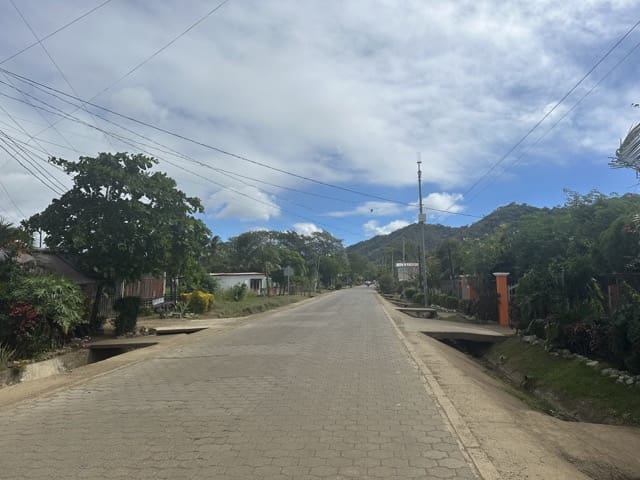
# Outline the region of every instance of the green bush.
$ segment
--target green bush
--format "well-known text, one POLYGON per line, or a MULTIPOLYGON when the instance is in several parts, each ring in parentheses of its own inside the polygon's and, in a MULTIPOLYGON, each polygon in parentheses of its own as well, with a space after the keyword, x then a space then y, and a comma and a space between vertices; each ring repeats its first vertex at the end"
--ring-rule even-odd
POLYGON ((498 294, 495 292, 487 292, 479 295, 478 299, 475 302, 475 313, 479 319, 486 321, 498 321, 498 294))
POLYGON ((8 364, 14 357, 16 353, 15 349, 12 348, 7 345, 0 343, 0 370, 7 368, 8 364))
POLYGON ((188 303, 188 307, 191 312, 198 314, 202 314, 210 311, 213 306, 215 302, 214 295, 199 290, 188 294, 181 295, 181 297, 184 301, 188 303))
POLYGON ((232 301, 239 302, 245 299, 250 292, 246 284, 242 283, 238 283, 230 288, 223 291, 223 298, 228 301, 232 301))
POLYGON ((378 281, 379 289, 382 293, 389 294, 394 293, 397 287, 397 282, 395 278, 389 273, 385 273, 379 277, 378 281))
POLYGON ((619 367, 628 369, 631 373, 640 374, 640 304, 636 298, 628 298, 616 308, 612 316, 609 334, 609 351, 611 356, 611 360, 619 367))
POLYGON ((232 300, 238 302, 243 300, 246 298, 248 291, 247 285, 243 283, 240 283, 233 286, 230 290, 232 300))
POLYGON ((459 300, 458 309, 459 311, 467 315, 472 315, 476 312, 473 311, 473 303, 471 300, 467 299, 461 299, 459 300))
POLYGON ((46 275, 30 275, 22 277, 10 291, 9 297, 12 304, 24 303, 32 305, 35 312, 41 317, 46 319, 59 328, 65 336, 77 325, 87 321, 83 318, 84 310, 84 297, 79 287, 68 280, 61 277, 46 275))
POLYGON ((123 335, 123 334, 135 332, 137 323, 137 319, 140 307, 141 300, 140 297, 124 297, 116 300, 114 305, 114 309, 118 314, 115 321, 115 331, 116 335, 123 335))
POLYGON ((15 277, 13 283, 4 285, 1 291, 3 312, 0 316, 0 341, 8 345, 16 351, 16 356, 21 358, 34 357, 48 350, 59 347, 75 328, 86 321, 83 317, 85 312, 83 295, 76 285, 63 278, 49 275, 29 275, 23 274, 15 277))
POLYGON ((415 291, 415 292, 411 298, 412 302, 420 305, 424 304, 424 296, 423 292, 419 291, 415 291))
POLYGON ((414 295, 419 291, 416 288, 412 287, 408 287, 404 289, 404 297, 407 299, 413 299, 414 295))
POLYGON ((459 306, 459 298, 444 294, 437 294, 431 296, 431 301, 435 304, 448 309, 457 309, 459 306))

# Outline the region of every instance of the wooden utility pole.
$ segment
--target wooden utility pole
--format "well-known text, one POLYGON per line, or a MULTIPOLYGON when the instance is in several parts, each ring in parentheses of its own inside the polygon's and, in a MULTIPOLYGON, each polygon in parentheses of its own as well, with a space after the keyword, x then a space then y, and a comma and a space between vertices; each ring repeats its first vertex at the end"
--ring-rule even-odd
POLYGON ((420 259, 421 281, 423 293, 424 306, 428 307, 428 290, 427 281, 426 262, 425 239, 425 231, 426 215, 423 211, 422 183, 421 164, 420 153, 417 160, 418 169, 419 203, 419 210, 418 223, 420 224, 421 234, 421 254, 420 259))

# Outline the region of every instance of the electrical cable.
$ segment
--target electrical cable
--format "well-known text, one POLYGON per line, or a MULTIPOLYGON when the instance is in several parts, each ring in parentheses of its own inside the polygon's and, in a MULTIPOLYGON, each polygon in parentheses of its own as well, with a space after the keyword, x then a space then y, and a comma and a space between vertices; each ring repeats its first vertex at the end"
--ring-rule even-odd
POLYGON ((18 157, 19 157, 40 173, 36 166, 16 149, 15 147, 12 147, 11 143, 4 138, 4 132, 0 131, 0 142, 5 145, 0 145, 0 148, 12 158, 32 176, 54 193, 60 195, 61 193, 55 186, 53 183, 48 183, 47 179, 40 176, 23 163, 18 157), (13 150, 13 154, 10 150, 9 149, 13 150))
MULTIPOLYGON (((187 28, 157 50, 136 65, 109 85, 97 93, 89 99, 89 102, 94 100, 96 98, 112 88, 126 78, 131 75, 154 58, 172 45, 178 40, 184 36, 216 12, 231 0, 224 0, 218 4, 204 15, 198 19, 187 28)), ((36 135, 39 135, 47 129, 37 133, 36 135)))
MULTIPOLYGON (((8 0, 12 5, 22 20, 39 44, 66 84, 74 95, 79 96, 76 90, 70 81, 37 34, 27 19, 23 14, 14 1, 15 0, 8 0)), ((97 119, 95 119, 83 103, 82 108, 86 113, 92 117, 98 125, 97 119)), ((105 136, 105 138, 112 148, 115 148, 110 142, 109 138, 105 136)))
MULTIPOLYGON (((298 176, 298 175, 268 166, 265 167, 276 170, 311 181, 311 182, 350 192, 388 202, 405 206, 412 206, 412 204, 382 197, 368 194, 323 182, 318 181, 307 177, 298 176)), ((34 81, 35 88, 68 104, 77 107, 74 103, 64 99, 60 95, 65 97, 74 98, 74 96, 51 88, 34 81), (52 93, 48 90, 52 90, 59 94, 52 93)), ((123 126, 115 123, 107 119, 107 118, 94 113, 96 115, 103 120, 116 126, 157 144, 162 145, 162 144, 123 126)), ((145 125, 157 130, 165 130, 132 118, 112 111, 104 107, 97 106, 100 109, 124 118, 133 120, 136 123, 145 125)), ((451 215, 457 215, 477 218, 481 218, 481 216, 477 215, 468 214, 460 212, 451 212, 446 210, 429 207, 425 207, 427 210, 450 214, 451 215)), ((207 165, 201 162, 196 162, 201 166, 219 171, 223 171, 222 169, 218 169, 207 165)), ((52 108, 56 108, 58 107, 53 107, 49 104, 28 94, 27 95, 52 108)), ((65 116, 73 121, 78 121, 72 118, 72 114, 63 113, 61 116, 65 116)), ((226 152, 226 154, 243 159, 247 158, 226 152)), ((32 81, 21 76, 17 75, 25 80, 25 82, 31 84, 32 81)), ((6 96, 9 98, 20 101, 14 97, 9 96, 5 94, 0 93, 0 95, 6 96)), ((179 156, 186 159, 190 159, 190 157, 178 153, 179 156)), ((7 84, 0 80, 0 83, 18 89, 7 84)), ((246 178, 246 176, 239 174, 233 174, 246 178)), ((85 102, 95 107, 96 105, 89 102, 85 102)), ((174 136, 181 136, 178 134, 170 133, 174 136)), ((192 142, 199 143, 194 140, 186 139, 192 142)), ((255 161, 246 159, 248 161, 255 163, 255 161)), ((212 149, 216 150, 216 147, 209 147, 212 149)), ((0 68, 0 71, 5 71, 4 69, 0 68)), ((330 198, 336 200, 335 196, 330 198)), ((255 179, 257 181, 263 181, 255 179)), ((288 188, 287 186, 282 188, 288 188)), ((84 123, 89 126, 91 125, 84 123)), ((49 110, 43 109, 47 111, 49 110)))
POLYGON ((85 101, 72 95, 10 71, 0 67, 0 71, 4 72, 22 81, 40 89, 46 90, 46 93, 53 92, 87 104, 93 107, 157 131, 216 152, 221 154, 293 177, 302 180, 330 188, 347 192, 357 195, 396 204, 409 205, 408 203, 368 193, 318 180, 286 170, 266 164, 243 155, 237 154, 164 128, 115 111, 106 107, 96 104, 90 101, 85 101))
MULTIPOLYGON (((42 109, 54 115, 65 116, 71 120, 82 124, 112 136, 120 141, 156 158, 165 162, 179 169, 196 176, 223 189, 249 199, 253 201, 276 209, 289 215, 330 228, 343 231, 353 235, 359 235, 336 225, 331 226, 326 224, 283 208, 273 203, 264 201, 251 196, 232 187, 220 183, 186 168, 182 165, 179 165, 160 156, 147 152, 134 143, 132 143, 120 135, 105 130, 93 125, 65 112, 59 113, 55 111, 59 109, 27 93, 28 97, 29 96, 55 110, 42 109)), ((16 97, 12 97, 0 92, 0 95, 10 98, 17 101, 22 101, 16 97)), ((309 207, 295 203, 296 205, 313 210, 309 207)), ((202 164, 198 161, 197 164, 206 167, 206 164, 202 164)), ((37 105, 36 108, 42 108, 37 105)))
MULTIPOLYGON (((527 132, 521 139, 517 142, 502 156, 494 163, 490 166, 488 170, 475 181, 462 195, 465 197, 486 177, 497 167, 506 160, 506 158, 510 155, 555 111, 584 81, 640 24, 640 19, 621 37, 614 44, 583 76, 580 80, 561 97, 550 110, 545 113, 527 132)), ((452 208, 453 204, 446 209, 448 210, 452 208)))
MULTIPOLYGON (((98 10, 106 5, 113 0, 107 0, 83 14, 75 18, 42 38, 41 41, 45 41, 58 33, 62 31, 98 10)), ((31 44, 10 56, 0 61, 0 65, 1 65, 9 61, 39 44, 39 42, 35 42, 31 44)))
MULTIPOLYGON (((500 171, 499 176, 505 173, 510 168, 514 167, 528 154, 560 123, 571 113, 598 87, 623 63, 634 53, 640 48, 640 42, 638 42, 617 62, 587 91, 577 100, 575 104, 560 117, 539 137, 532 143, 525 148, 514 161, 511 165, 506 166, 500 171)), ((481 193, 488 188, 491 183, 487 183, 483 188, 468 200, 475 198, 481 193)))

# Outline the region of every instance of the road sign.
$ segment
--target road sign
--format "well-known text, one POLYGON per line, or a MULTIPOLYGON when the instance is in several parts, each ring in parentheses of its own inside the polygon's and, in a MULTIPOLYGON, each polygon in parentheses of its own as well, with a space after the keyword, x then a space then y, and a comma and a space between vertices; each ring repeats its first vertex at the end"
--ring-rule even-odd
POLYGON ((290 277, 293 276, 294 272, 293 268, 292 268, 289 266, 288 266, 284 268, 283 272, 284 274, 287 278, 287 295, 289 295, 289 290, 290 277))

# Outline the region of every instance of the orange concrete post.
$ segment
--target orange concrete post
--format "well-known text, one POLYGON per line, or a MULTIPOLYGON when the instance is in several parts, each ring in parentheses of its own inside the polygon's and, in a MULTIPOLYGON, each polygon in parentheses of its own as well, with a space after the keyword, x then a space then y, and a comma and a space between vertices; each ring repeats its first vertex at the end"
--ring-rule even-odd
POLYGON ((509 315, 508 313, 509 305, 507 279, 509 273, 501 272, 497 272, 492 274, 496 277, 496 285, 498 296, 498 301, 499 325, 509 326, 509 315))

